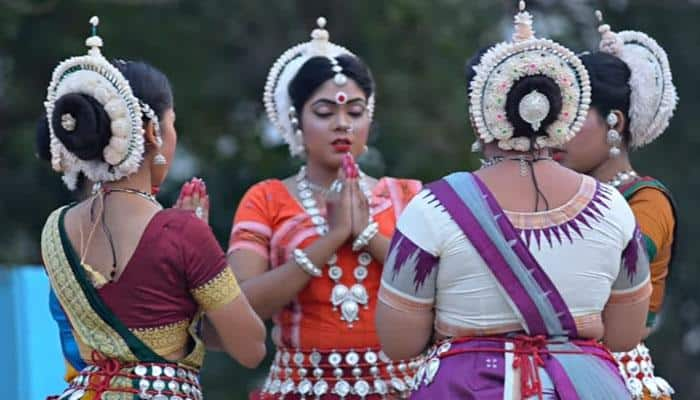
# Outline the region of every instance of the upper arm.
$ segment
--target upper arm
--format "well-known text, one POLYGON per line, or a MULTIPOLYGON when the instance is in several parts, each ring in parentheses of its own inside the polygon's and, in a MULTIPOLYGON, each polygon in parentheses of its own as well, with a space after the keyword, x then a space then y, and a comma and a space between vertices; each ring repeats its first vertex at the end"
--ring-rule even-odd
POLYGON ((651 263, 651 278, 653 290, 647 324, 653 326, 656 313, 661 309, 664 298, 666 282, 669 271, 669 266, 672 256, 675 226, 676 222, 672 205, 668 197, 658 189, 652 188, 645 188, 638 191, 630 200, 630 205, 635 215, 644 239, 645 248, 651 263))
POLYGON ((239 205, 234 218, 227 254, 228 260, 241 282, 263 273, 269 269, 269 263, 270 245, 273 225, 269 210, 269 197, 267 193, 265 183, 261 183, 252 187, 244 196, 239 205))
POLYGON ((625 351, 636 345, 643 337, 647 311, 652 290, 651 285, 648 259, 644 248, 642 236, 638 229, 634 229, 634 233, 628 243, 623 253, 618 275, 613 284, 610 297, 603 312, 603 321, 605 328, 604 341, 608 347, 615 351, 625 351))
POLYGON ((226 257, 208 225, 193 216, 188 216, 189 219, 183 229, 183 235, 182 254, 184 270, 188 287, 193 297, 201 308, 205 311, 211 311, 232 301, 240 295, 240 289, 233 273, 227 264, 226 257))
POLYGON ((183 230, 187 242, 183 247, 183 257, 187 279, 191 294, 213 325, 226 351, 244 365, 252 368, 259 363, 265 353, 264 344, 265 329, 262 322, 250 306, 245 296, 241 292, 236 278, 231 268, 228 267, 225 254, 214 237, 208 225, 193 216, 183 230))
POLYGON ((379 295, 379 300, 397 310, 406 312, 426 310, 431 310, 434 302, 437 282, 437 268, 439 263, 438 252, 439 245, 438 240, 431 230, 429 218, 425 213, 425 198, 416 198, 407 207, 397 223, 397 228, 392 238, 388 255, 384 264, 379 295))
POLYGON ((422 236, 425 232, 421 227, 425 222, 425 217, 417 204, 409 205, 400 218, 396 232, 393 237, 388 256, 385 263, 379 293, 379 302, 377 312, 377 330, 384 350, 391 357, 397 359, 412 357, 420 353, 431 338, 434 318, 433 307, 435 299, 439 259, 435 252, 436 244, 432 235, 422 236), (405 335, 405 331, 411 331, 412 335, 405 335))
POLYGON ((665 194, 658 190, 653 188, 645 188, 640 190, 631 198, 629 203, 634 214, 642 234, 650 240, 655 249, 648 249, 651 260, 656 255, 656 251, 662 247, 670 245, 673 240, 673 234, 675 226, 675 220, 672 206, 665 194))

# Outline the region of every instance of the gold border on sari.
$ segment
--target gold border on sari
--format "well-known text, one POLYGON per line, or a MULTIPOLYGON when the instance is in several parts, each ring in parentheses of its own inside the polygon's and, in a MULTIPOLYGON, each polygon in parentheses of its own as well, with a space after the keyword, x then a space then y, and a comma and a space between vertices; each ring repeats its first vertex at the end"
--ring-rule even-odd
POLYGON ((41 245, 43 261, 54 291, 69 319, 73 329, 81 341, 93 349, 97 349, 106 356, 127 361, 138 361, 123 338, 102 319, 92 308, 73 272, 63 248, 59 227, 60 216, 65 207, 62 207, 52 213, 49 217, 42 232, 41 245))

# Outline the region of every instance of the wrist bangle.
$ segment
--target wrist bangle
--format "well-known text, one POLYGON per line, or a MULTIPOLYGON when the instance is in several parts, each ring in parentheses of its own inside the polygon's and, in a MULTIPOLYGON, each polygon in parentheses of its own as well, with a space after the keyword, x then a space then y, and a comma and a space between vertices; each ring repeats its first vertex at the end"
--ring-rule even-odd
POLYGON ((379 230, 379 226, 377 222, 372 222, 360 233, 353 243, 352 248, 353 251, 358 251, 367 246, 372 239, 378 234, 379 230))
POLYGON ((305 252, 299 249, 295 249, 293 252, 294 261, 303 271, 310 275, 314 277, 318 277, 322 276, 322 271, 317 267, 311 261, 308 257, 305 252))

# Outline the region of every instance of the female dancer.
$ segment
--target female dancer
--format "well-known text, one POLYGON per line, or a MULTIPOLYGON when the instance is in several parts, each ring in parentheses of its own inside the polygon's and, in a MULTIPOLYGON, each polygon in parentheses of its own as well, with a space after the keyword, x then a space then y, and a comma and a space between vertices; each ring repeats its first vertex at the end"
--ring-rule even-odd
POLYGON ((521 1, 513 41, 495 45, 482 57, 471 85, 469 114, 490 158, 483 169, 475 173, 455 173, 431 184, 409 204, 400 218, 383 274, 376 320, 383 350, 391 357, 402 358, 418 355, 434 340, 416 377, 417 387, 412 399, 630 399, 613 357, 597 340, 602 339, 611 349, 624 350, 633 347, 641 336, 650 291, 649 268, 636 230, 633 214, 620 194, 587 176, 580 175, 550 160, 549 149, 567 142, 580 128, 587 113, 591 90, 585 68, 571 51, 549 40, 535 38, 530 15, 521 1))
POLYGON ((278 349, 267 380, 258 397, 264 399, 296 399, 314 396, 326 399, 372 399, 407 391, 416 363, 409 360, 393 363, 380 352, 373 320, 381 271, 398 215, 420 187, 419 182, 389 178, 375 179, 358 171, 351 157, 362 153, 368 138, 374 103, 374 83, 369 70, 357 56, 329 41, 324 19, 320 18, 310 42, 298 45, 285 52, 272 67, 265 89, 264 101, 269 118, 288 143, 292 155, 305 155, 306 164, 296 175, 284 180, 268 179, 253 186, 242 199, 235 216, 228 254, 244 292, 259 315, 274 322, 273 339, 278 349))
MULTIPOLYGON (((651 278, 653 289, 647 321, 647 337, 654 325, 656 315, 662 308, 666 281, 674 251, 676 227, 674 204, 669 190, 653 177, 641 177, 635 171, 629 157, 629 151, 649 144, 665 131, 676 107, 677 98, 666 53, 655 41, 643 33, 632 31, 614 33, 607 24, 599 28, 602 35, 600 51, 582 55, 581 59, 590 73, 592 89, 592 102, 590 111, 580 133, 559 152, 554 155, 562 164, 579 172, 590 175, 617 188, 629 203, 634 213, 643 236, 646 251, 651 263, 651 278)), ((654 376, 654 367, 647 347, 642 342, 630 352, 615 354, 631 393, 637 398, 669 398, 674 391, 664 379, 654 376)), ((598 12, 598 16, 602 21, 602 14, 598 12)))
POLYGON ((50 215, 42 233, 42 254, 57 306, 53 311, 64 315, 56 320, 70 328, 63 337, 68 339, 67 360, 78 372, 60 399, 202 398, 198 377, 205 350, 197 328, 204 312, 213 325, 226 351, 247 367, 255 367, 264 357, 264 326, 240 292, 236 280, 208 226, 191 212, 174 209, 163 210, 149 191, 164 180, 176 146, 175 117, 172 94, 168 80, 162 73, 144 63, 118 61, 111 65, 101 54, 102 39, 96 36, 97 17, 92 17, 93 35, 85 42, 90 49, 87 55, 66 59, 54 71, 45 102, 50 140, 51 163, 54 169, 64 173, 64 182, 73 191, 78 175, 101 185, 95 194, 81 202, 60 208, 50 215))

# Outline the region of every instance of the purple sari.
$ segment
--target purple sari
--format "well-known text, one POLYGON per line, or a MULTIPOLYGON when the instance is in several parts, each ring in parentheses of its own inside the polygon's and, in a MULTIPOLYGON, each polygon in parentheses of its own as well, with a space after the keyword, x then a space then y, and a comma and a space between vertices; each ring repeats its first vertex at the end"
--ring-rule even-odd
POLYGON ((520 320, 524 334, 499 337, 462 338, 438 344, 428 352, 428 360, 419 372, 411 399, 477 399, 481 400, 512 399, 513 369, 521 371, 520 387, 523 398, 580 400, 609 399, 630 399, 613 358, 603 347, 591 340, 577 340, 578 335, 573 317, 557 288, 536 260, 486 186, 471 173, 455 173, 427 186, 479 253, 508 297, 508 302, 520 320))

